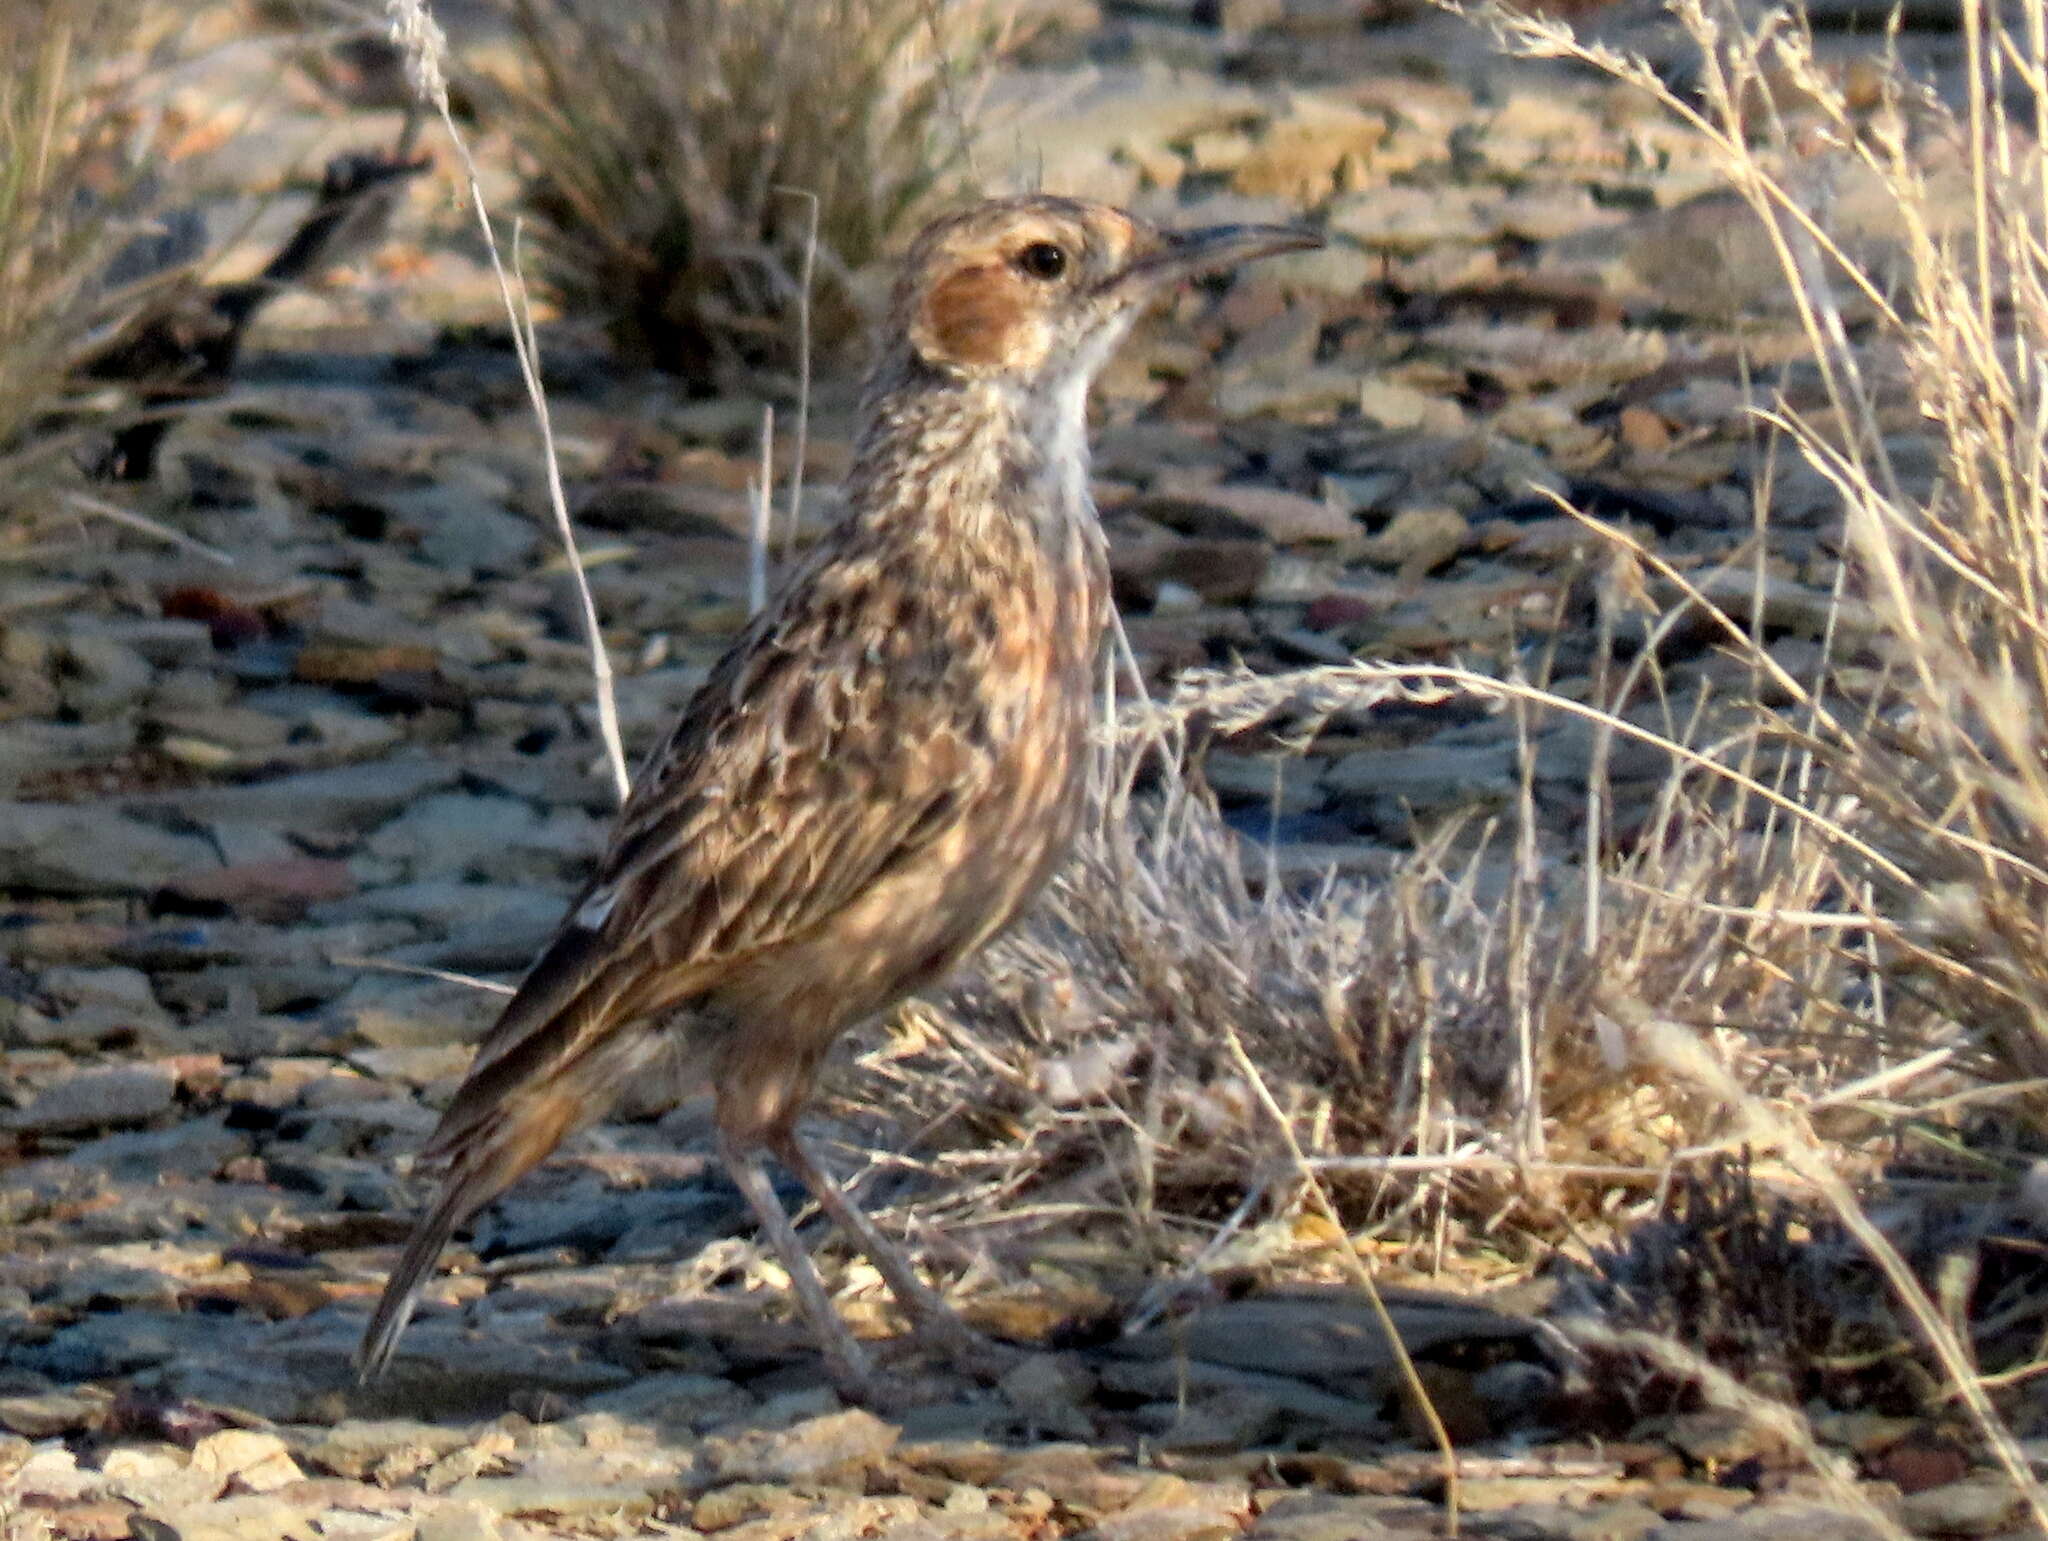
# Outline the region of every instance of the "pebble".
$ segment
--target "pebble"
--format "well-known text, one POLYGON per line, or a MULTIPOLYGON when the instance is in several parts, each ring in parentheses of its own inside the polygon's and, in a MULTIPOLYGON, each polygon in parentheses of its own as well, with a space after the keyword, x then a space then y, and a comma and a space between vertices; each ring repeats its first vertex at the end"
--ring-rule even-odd
POLYGON ((28 1105, 6 1120, 12 1128, 25 1133, 60 1133, 144 1122, 170 1109, 177 1089, 177 1074, 171 1066, 160 1062, 109 1065, 68 1074, 43 1088, 28 1105))
POLYGON ((890 1454, 900 1435, 900 1430, 860 1408, 804 1420, 785 1430, 749 1432, 728 1440, 713 1439, 704 1451, 716 1480, 764 1483, 783 1483, 820 1480, 834 1473, 868 1468, 890 1454))
POLYGON ((63 804, 0 802, 0 888, 68 895, 107 893, 148 893, 179 874, 207 863, 213 855, 205 842, 99 809, 63 804))

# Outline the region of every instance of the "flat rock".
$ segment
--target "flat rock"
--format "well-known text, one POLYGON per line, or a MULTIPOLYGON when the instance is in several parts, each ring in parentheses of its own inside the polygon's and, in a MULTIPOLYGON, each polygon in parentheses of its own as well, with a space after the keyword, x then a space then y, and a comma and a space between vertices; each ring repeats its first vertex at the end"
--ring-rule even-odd
POLYGON ((901 1430, 858 1408, 806 1420, 781 1431, 765 1430, 747 1432, 730 1441, 710 1441, 705 1450, 711 1468, 720 1481, 783 1482, 814 1481, 830 1473, 862 1469, 884 1459, 895 1446, 901 1430))
POLYGON ((60 894, 150 893, 176 875, 203 867, 213 856, 207 843, 190 835, 175 834, 95 805, 0 802, 0 887, 60 894))
POLYGON ((1348 510, 1314 498, 1276 488, 1246 485, 1211 485, 1198 487, 1176 484, 1134 498, 1126 507, 1186 534, 1231 537, 1256 535, 1283 545, 1307 543, 1357 544, 1363 534, 1348 510))
MULTIPOLYGON (((455 783, 460 768, 422 755, 409 753, 353 765, 294 774, 265 781, 180 791, 134 800, 137 807, 170 809, 193 819, 245 821, 304 835, 344 835, 368 830, 418 798, 455 783)), ((183 861, 173 872, 200 866, 197 856, 183 861)), ((0 853, 5 851, 5 822, 0 816, 0 853)))
POLYGON ((306 1460, 342 1477, 399 1480, 471 1442, 465 1429, 401 1418, 383 1419, 350 1419, 337 1422, 323 1437, 304 1450, 306 1460))
POLYGON ((147 1062, 113 1065, 78 1071, 43 1088, 29 1105, 6 1120, 11 1127, 26 1133, 59 1133, 144 1122, 170 1109, 177 1088, 177 1072, 168 1064, 147 1062))
MULTIPOLYGON (((1312 1295, 1255 1297, 1199 1309, 1183 1320, 1116 1341, 1114 1352, 1124 1357, 1161 1360, 1179 1356, 1265 1374, 1299 1377, 1347 1393, 1376 1393, 1395 1363, 1382 1326, 1367 1302, 1334 1291, 1312 1295)), ((1452 1342, 1502 1343, 1534 1339, 1534 1323, 1457 1297, 1403 1292, 1389 1295, 1386 1304, 1411 1354, 1423 1354, 1452 1342)))
POLYGON ((504 997, 457 983, 383 974, 365 974, 330 1008, 329 1020, 353 1041, 381 1048, 432 1046, 473 1042, 503 1007, 504 997))
POLYGON ((602 848, 603 825, 577 809, 543 812, 518 798, 443 791, 413 802, 369 838, 367 855, 390 865, 401 879, 463 877, 498 883, 565 883, 579 874, 602 848))
POLYGON ((1899 1503, 1899 1518, 1906 1527, 1918 1533, 1948 1536, 1984 1536, 2004 1531, 2020 1509, 2021 1499, 2009 1480, 2001 1474, 1986 1474, 1908 1494, 1899 1503))

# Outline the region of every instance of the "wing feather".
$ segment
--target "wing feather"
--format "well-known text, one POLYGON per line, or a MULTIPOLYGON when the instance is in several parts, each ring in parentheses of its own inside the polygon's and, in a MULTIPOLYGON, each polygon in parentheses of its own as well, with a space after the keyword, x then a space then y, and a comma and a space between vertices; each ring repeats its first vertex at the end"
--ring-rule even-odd
POLYGON ((906 633, 902 606, 891 633, 877 634, 846 606, 823 605, 800 581, 785 599, 778 627, 751 629, 712 673, 662 750, 646 764, 593 878, 484 1041, 428 1152, 447 1157, 488 1124, 501 1099, 564 1073, 628 1021, 706 992, 723 975, 763 951, 806 935, 946 832, 958 810, 993 769, 993 751, 961 725, 983 721, 972 700, 981 672, 959 647, 906 633))

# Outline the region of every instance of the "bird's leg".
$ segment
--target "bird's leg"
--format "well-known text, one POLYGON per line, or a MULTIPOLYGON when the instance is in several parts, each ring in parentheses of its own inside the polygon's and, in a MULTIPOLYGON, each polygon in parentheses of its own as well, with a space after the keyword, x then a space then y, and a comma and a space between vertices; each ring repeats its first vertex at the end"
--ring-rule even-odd
POLYGON ((764 1166, 761 1148, 752 1144, 741 1145, 722 1136, 721 1153, 729 1174, 754 1212, 761 1227, 787 1271, 800 1308, 825 1353, 837 1382, 862 1401, 873 1387, 873 1372, 868 1356, 837 1313, 812 1260, 775 1193, 764 1166))
POLYGON ((994 1345, 970 1328, 944 1300, 918 1277, 908 1258, 851 1199, 791 1129, 774 1142, 777 1154, 802 1182, 833 1221, 849 1234, 879 1271, 895 1297, 911 1317, 917 1335, 965 1370, 1000 1374, 1006 1366, 994 1345))

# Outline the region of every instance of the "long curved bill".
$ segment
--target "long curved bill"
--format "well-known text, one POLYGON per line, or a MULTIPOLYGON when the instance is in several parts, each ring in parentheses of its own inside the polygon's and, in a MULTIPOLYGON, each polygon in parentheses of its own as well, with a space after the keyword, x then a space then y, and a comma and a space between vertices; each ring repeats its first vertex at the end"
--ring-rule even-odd
POLYGON ((1319 248, 1325 244, 1320 234, 1295 227, 1245 224, 1162 232, 1161 245, 1139 256, 1108 282, 1115 287, 1131 284, 1157 285, 1196 275, 1230 268, 1264 257, 1319 248))

